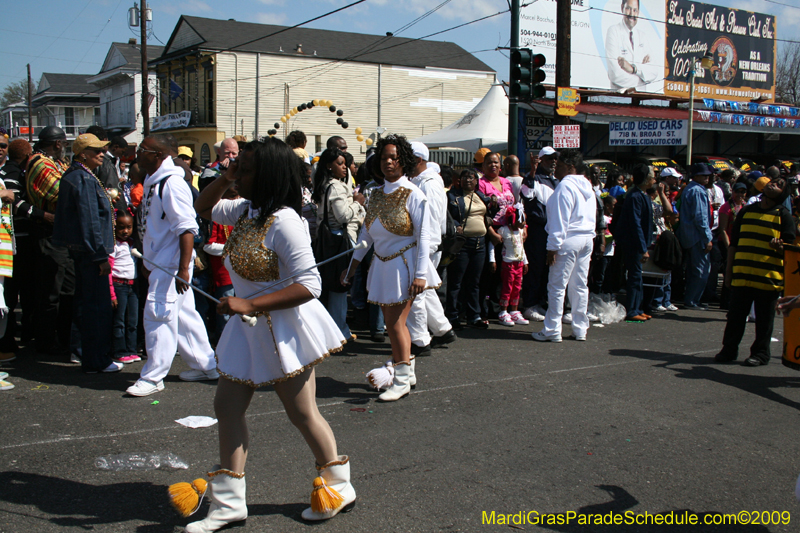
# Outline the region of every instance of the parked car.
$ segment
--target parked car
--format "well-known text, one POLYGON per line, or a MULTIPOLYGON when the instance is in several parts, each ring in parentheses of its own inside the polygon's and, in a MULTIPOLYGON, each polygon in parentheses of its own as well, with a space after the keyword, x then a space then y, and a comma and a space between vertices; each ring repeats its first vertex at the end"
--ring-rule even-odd
POLYGON ((620 153, 604 152, 596 156, 612 160, 625 171, 630 172, 637 164, 645 164, 653 166, 656 173, 660 173, 664 168, 669 167, 675 168, 680 174, 685 174, 685 169, 676 161, 672 158, 645 153, 620 153))
POLYGON ((593 159, 585 159, 584 162, 587 166, 598 166, 601 170, 601 180, 604 184, 607 176, 607 175, 611 170, 620 168, 613 162, 607 159, 591 158, 593 159))
POLYGON ((721 156, 703 155, 692 156, 692 164, 699 162, 708 163, 721 172, 728 169, 734 169, 738 168, 732 160, 721 156))

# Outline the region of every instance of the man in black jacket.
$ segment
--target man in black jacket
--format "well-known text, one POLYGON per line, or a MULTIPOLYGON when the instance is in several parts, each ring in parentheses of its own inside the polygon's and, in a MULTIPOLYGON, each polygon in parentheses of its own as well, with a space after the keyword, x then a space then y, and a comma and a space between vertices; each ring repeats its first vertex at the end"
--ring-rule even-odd
POLYGON ((632 321, 644 321, 652 318, 643 312, 643 294, 642 265, 649 259, 648 249, 652 241, 653 233, 653 211, 650 196, 645 192, 655 184, 655 176, 652 167, 642 164, 634 168, 632 173, 634 186, 625 196, 620 216, 620 220, 615 224, 616 228, 615 238, 617 243, 617 250, 622 253, 625 266, 628 271, 627 286, 627 314, 626 319, 632 321))

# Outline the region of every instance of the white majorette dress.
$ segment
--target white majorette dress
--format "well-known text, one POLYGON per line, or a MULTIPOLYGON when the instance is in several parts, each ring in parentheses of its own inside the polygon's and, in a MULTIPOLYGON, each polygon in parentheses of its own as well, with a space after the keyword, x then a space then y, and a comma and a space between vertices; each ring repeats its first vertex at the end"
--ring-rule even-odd
MULTIPOLYGON (((345 341, 339 329, 322 304, 316 299, 322 290, 318 271, 313 269, 258 295, 276 292, 295 283, 303 284, 315 298, 297 307, 258 314, 257 326, 252 327, 237 317, 230 317, 216 349, 217 367, 220 374, 232 381, 258 387, 286 380, 297 375, 326 358, 331 353, 340 351, 345 341)), ((315 264, 307 225, 292 208, 283 208, 269 217, 263 227, 257 223, 258 211, 252 210, 247 199, 219 201, 212 210, 212 220, 223 225, 235 225, 226 243, 223 256, 237 296, 244 298, 295 272, 299 272, 315 264)))
MULTIPOLYGON (((426 289, 437 289, 442 283, 429 256, 429 248, 431 221, 429 211, 425 208, 426 198, 422 191, 404 176, 394 182, 386 182, 382 187, 374 189, 371 193, 365 220, 360 233, 359 242, 364 241, 374 245, 374 258, 370 267, 367 282, 368 302, 380 305, 400 305, 412 299, 409 293, 413 279, 426 279, 426 289)), ((354 259, 361 261, 367 253, 368 247, 354 252, 354 259)))

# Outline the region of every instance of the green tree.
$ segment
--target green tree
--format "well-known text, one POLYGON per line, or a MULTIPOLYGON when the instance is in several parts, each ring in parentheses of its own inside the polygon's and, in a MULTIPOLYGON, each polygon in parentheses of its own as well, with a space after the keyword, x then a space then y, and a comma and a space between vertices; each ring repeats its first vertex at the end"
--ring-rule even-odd
POLYGON ((27 96, 28 92, 26 79, 9 84, 5 87, 0 95, 0 108, 3 108, 14 103, 23 102, 27 103, 27 96))

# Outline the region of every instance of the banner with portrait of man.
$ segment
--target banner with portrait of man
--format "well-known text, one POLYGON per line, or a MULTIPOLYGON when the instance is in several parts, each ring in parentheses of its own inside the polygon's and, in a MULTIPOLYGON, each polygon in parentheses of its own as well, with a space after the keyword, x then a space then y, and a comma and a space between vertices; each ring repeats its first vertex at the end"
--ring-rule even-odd
MULTIPOLYGON (((688 77, 692 61, 699 60, 707 51, 714 55, 715 67, 708 72, 697 69, 698 96, 736 100, 760 99, 769 101, 774 98, 774 79, 776 26, 774 17, 731 8, 715 6, 689 0, 572 0, 571 62, 571 87, 603 90, 625 93, 631 91, 688 97, 689 88, 688 77)), ((554 84, 557 23, 555 0, 541 0, 524 5, 520 12, 520 46, 545 55, 546 84, 554 84)))

